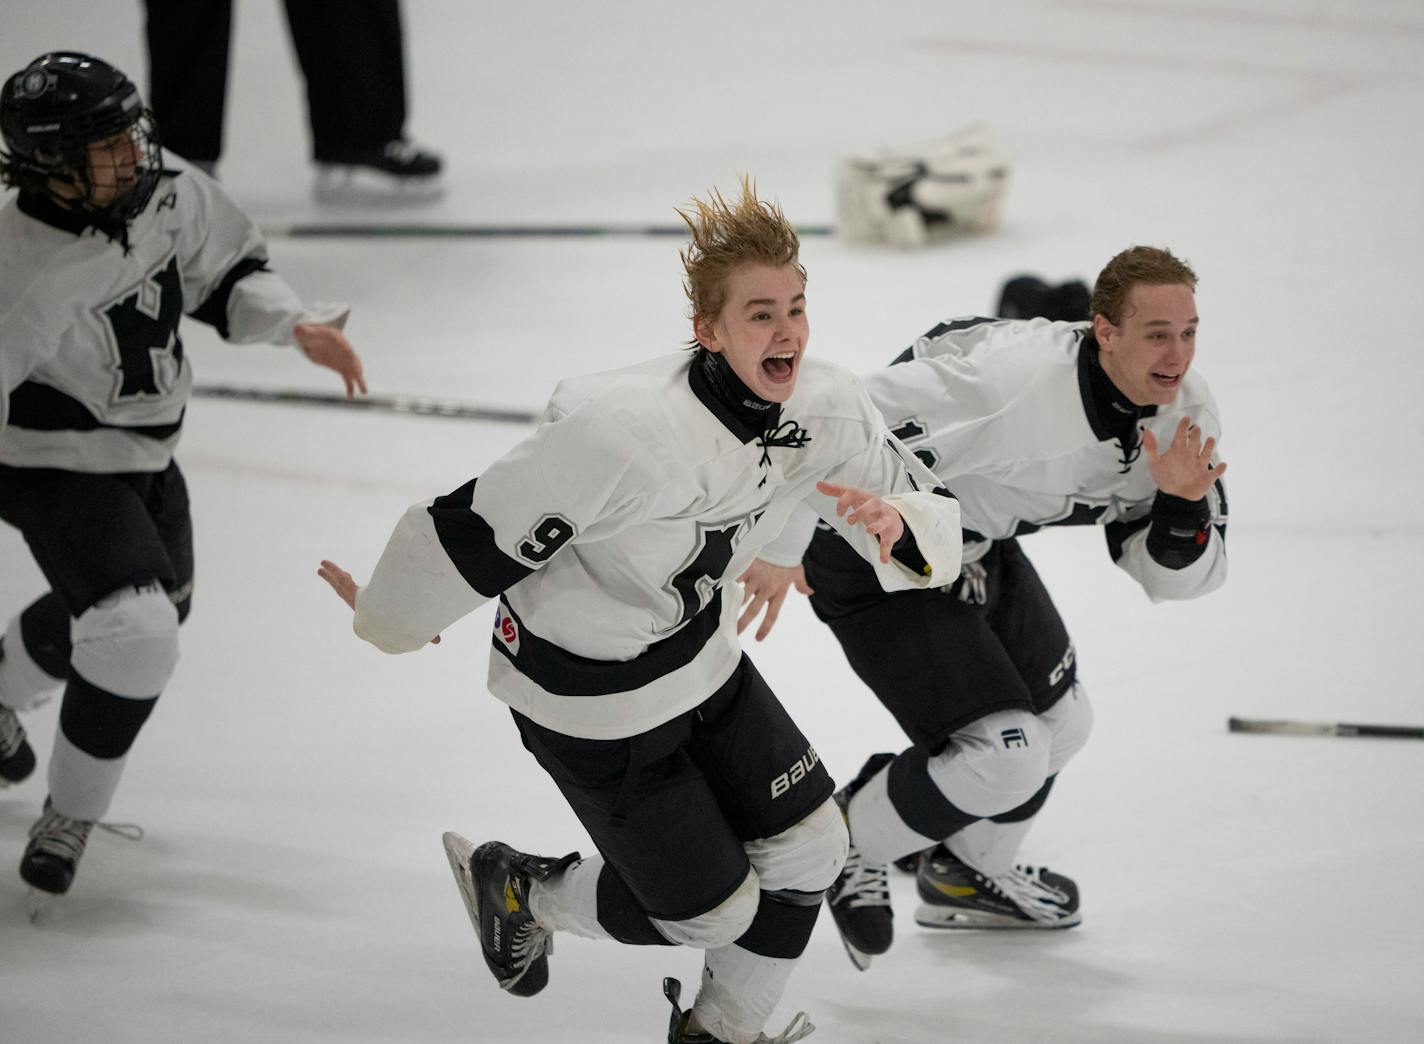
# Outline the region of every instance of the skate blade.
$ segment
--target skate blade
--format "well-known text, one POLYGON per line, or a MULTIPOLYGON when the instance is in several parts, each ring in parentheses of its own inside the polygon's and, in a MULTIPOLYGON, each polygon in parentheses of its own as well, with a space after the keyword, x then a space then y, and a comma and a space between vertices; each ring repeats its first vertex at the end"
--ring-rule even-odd
POLYGON ((925 904, 921 904, 914 914, 916 923, 922 927, 938 930, 1051 930, 1073 927, 1081 922, 1081 915, 1076 912, 1060 920, 1052 922, 1042 922, 982 911, 925 904))
POLYGON ((313 198, 318 203, 349 207, 400 207, 432 203, 442 198, 445 192, 445 186, 440 175, 402 177, 368 170, 320 174, 313 185, 313 198))
POLYGON ((470 869, 470 861, 475 848, 472 842, 455 832, 445 832, 442 836, 442 842, 464 906, 477 936, 482 938, 473 878, 470 869))
POLYGON ((866 971, 871 965, 873 957, 855 947, 842 937, 841 940, 849 958, 858 971, 866 971))
POLYGON ((31 887, 28 892, 27 907, 28 917, 31 924, 37 923, 54 905, 59 896, 55 894, 31 887))

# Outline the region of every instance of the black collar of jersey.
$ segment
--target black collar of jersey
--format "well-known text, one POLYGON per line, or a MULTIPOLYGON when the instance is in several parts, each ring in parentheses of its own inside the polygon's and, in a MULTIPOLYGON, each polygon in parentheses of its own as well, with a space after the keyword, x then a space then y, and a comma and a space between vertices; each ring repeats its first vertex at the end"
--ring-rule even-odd
MULTIPOLYGON (((17 205, 21 212, 31 218, 56 229, 81 237, 90 228, 104 235, 112 242, 119 242, 128 251, 128 223, 120 220, 107 220, 93 211, 63 205, 50 194, 42 191, 21 191, 17 199, 17 205)), ((180 170, 163 168, 162 176, 175 177, 181 174, 180 170)))
POLYGON ((1077 372, 1079 387, 1087 419, 1096 438, 1100 441, 1114 439, 1131 444, 1135 439, 1135 430, 1140 419, 1156 415, 1157 405, 1140 406, 1134 403, 1115 386, 1102 367, 1099 356, 1100 348, 1092 332, 1085 332, 1079 351, 1077 372))
POLYGON ((96 215, 79 209, 63 206, 46 192, 22 192, 17 197, 17 205, 21 212, 35 220, 54 228, 79 236, 90 228, 103 229, 95 220, 96 215))
POLYGON ((776 428, 780 419, 780 404, 767 401, 755 395, 733 372, 722 353, 714 353, 699 344, 689 372, 689 384, 694 394, 724 426, 744 444, 761 437, 763 433, 776 428))

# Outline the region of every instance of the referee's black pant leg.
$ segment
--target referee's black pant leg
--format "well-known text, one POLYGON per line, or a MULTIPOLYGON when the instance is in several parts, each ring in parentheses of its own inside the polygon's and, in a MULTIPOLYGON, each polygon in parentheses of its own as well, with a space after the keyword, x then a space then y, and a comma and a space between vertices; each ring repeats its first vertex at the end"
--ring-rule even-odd
POLYGON ((378 149, 402 135, 407 113, 403 37, 398 0, 284 0, 287 19, 306 87, 314 159, 318 162, 350 162, 357 153, 378 149))
POLYGON ((145 0, 146 15, 145 30, 150 70, 147 100, 155 115, 163 145, 189 160, 214 163, 221 157, 232 18, 232 0, 145 0))

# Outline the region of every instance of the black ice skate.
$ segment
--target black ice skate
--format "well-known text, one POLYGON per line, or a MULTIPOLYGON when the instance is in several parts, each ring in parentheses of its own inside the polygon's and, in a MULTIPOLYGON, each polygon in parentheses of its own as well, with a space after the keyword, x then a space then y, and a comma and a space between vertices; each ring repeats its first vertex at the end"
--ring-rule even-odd
MULTIPOLYGON (((893 943, 893 918, 888 883, 888 870, 886 864, 870 864, 865 861, 852 839, 844 866, 837 880, 827 893, 827 902, 848 955, 858 970, 868 970, 873 956, 885 953, 893 943)), ((853 781, 833 796, 845 816, 852 795, 895 757, 889 754, 877 754, 871 756, 853 781)))
POLYGON ((15 711, 0 704, 0 788, 25 780, 36 767, 36 757, 15 711))
MULTIPOLYGON (((681 1011, 679 1004, 681 985, 679 979, 668 977, 663 980, 663 990, 672 1007, 667 1040, 668 1044, 727 1044, 706 1032, 688 1030, 692 1010, 681 1011)), ((755 1044, 792 1044, 809 1036, 815 1027, 809 1020, 805 1012, 799 1012, 781 1034, 774 1038, 769 1038, 763 1033, 759 1034, 755 1044)))
POLYGON ((34 922, 54 898, 67 893, 73 881, 79 861, 83 856, 94 821, 74 819, 57 813, 47 797, 42 817, 29 829, 30 840, 23 854, 20 866, 20 876, 30 887, 29 917, 34 922))
POLYGON ((1008 873, 990 878, 959 860, 942 845, 922 858, 917 876, 917 889, 923 902, 916 911, 915 921, 923 927, 946 929, 1054 929, 1071 927, 1081 922, 1078 888, 1072 879, 1045 869, 1016 865, 1008 873))
POLYGON ((339 204, 425 202, 438 198, 443 192, 441 174, 443 163, 440 157, 403 139, 396 139, 380 147, 318 162, 314 194, 318 201, 339 204))
POLYGON ((544 988, 548 980, 548 954, 552 953, 552 935, 536 922, 528 908, 529 881, 546 879, 581 858, 576 851, 558 860, 521 853, 500 842, 488 842, 477 847, 459 834, 447 831, 443 836, 444 847, 469 917, 479 936, 485 961, 502 989, 518 996, 532 996, 544 988))

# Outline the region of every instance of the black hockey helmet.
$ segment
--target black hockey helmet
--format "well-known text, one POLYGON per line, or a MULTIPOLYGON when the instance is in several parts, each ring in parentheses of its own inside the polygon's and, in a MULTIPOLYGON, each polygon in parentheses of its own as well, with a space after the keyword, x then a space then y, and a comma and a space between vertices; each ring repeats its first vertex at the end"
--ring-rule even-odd
POLYGON ((52 52, 40 56, 7 80, 0 92, 0 131, 7 151, 3 158, 5 180, 27 190, 46 191, 67 206, 126 222, 140 214, 154 193, 162 166, 158 137, 151 112, 145 107, 137 86, 118 69, 98 58, 77 52, 52 52), (91 145, 116 139, 127 132, 128 142, 115 142, 108 159, 112 166, 105 177, 96 169, 101 162, 91 154, 91 145), (54 193, 53 182, 73 186, 78 195, 54 193))

